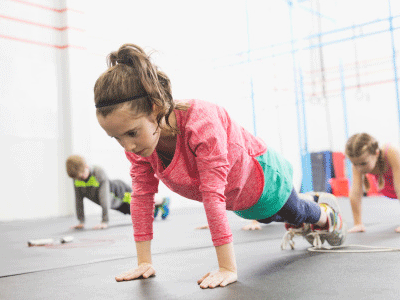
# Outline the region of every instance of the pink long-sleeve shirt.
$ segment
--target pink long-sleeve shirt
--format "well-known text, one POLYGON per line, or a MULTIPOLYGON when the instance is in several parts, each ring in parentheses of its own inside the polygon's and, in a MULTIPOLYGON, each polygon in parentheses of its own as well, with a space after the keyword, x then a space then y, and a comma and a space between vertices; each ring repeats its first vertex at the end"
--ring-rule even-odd
POLYGON ((153 239, 153 229, 154 195, 158 190, 159 179, 174 192, 186 198, 202 202, 204 206, 214 246, 218 246, 232 242, 232 234, 228 223, 226 210, 241 210, 249 208, 257 202, 262 193, 264 185, 263 170, 255 158, 267 151, 266 145, 232 120, 224 109, 214 104, 198 100, 189 100, 190 106, 186 111, 175 110, 176 119, 180 132, 177 136, 176 149, 172 161, 165 170, 155 150, 151 156, 145 158, 130 152, 125 153, 131 163, 132 191, 131 212, 135 241, 144 241, 153 239))

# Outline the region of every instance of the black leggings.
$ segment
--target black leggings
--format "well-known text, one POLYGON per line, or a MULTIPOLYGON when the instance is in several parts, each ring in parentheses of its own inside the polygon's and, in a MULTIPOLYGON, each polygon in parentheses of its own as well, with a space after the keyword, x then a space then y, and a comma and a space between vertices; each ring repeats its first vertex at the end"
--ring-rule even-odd
POLYGON ((300 199, 297 194, 295 190, 293 189, 287 201, 281 209, 277 213, 270 217, 256 221, 266 224, 273 222, 283 222, 295 225, 299 225, 303 223, 307 223, 314 224, 318 222, 321 214, 320 206, 316 203, 311 201, 300 199))

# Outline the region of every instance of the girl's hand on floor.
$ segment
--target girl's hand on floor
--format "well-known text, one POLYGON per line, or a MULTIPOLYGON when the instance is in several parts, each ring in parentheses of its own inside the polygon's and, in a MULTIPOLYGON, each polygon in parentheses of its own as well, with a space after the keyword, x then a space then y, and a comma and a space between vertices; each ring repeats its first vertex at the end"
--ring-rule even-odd
POLYGON ((71 227, 71 229, 83 229, 84 228, 84 224, 82 223, 79 224, 71 227))
POLYGON ((105 229, 109 226, 108 225, 107 223, 101 223, 97 225, 92 228, 96 230, 99 229, 105 229))
POLYGON ((194 229, 198 230, 207 229, 209 228, 208 224, 200 226, 199 226, 194 229))
POLYGON ((252 222, 250 224, 246 225, 243 227, 242 226, 242 230, 248 231, 249 230, 261 230, 261 226, 259 222, 255 220, 252 220, 252 222))
POLYGON ((358 225, 356 225, 352 228, 349 231, 348 229, 348 233, 364 232, 366 231, 365 226, 362 224, 358 225))
POLYGON ((395 230, 396 233, 400 233, 400 227, 397 227, 395 230))
POLYGON ((121 281, 127 281, 136 279, 143 278, 145 279, 150 277, 155 276, 155 270, 152 265, 148 263, 144 263, 140 265, 139 264, 138 268, 125 272, 120 275, 115 277, 116 281, 120 282, 121 281))
POLYGON ((220 268, 219 270, 212 272, 208 273, 201 278, 197 283, 201 286, 200 287, 204 289, 209 288, 214 288, 218 286, 224 287, 225 286, 229 284, 237 281, 237 273, 235 272, 230 271, 226 269, 220 268))

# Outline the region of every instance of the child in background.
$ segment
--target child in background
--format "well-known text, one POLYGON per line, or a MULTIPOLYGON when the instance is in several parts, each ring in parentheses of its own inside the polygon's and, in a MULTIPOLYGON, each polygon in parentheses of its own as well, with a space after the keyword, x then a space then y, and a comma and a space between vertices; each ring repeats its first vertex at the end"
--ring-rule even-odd
POLYGON ((80 229, 84 228, 85 217, 84 212, 84 204, 83 200, 85 197, 95 203, 102 207, 102 222, 94 227, 93 229, 104 229, 108 227, 109 218, 108 213, 109 208, 117 210, 125 214, 130 214, 130 208, 131 194, 132 190, 130 186, 120 180, 109 180, 105 172, 102 168, 97 166, 89 167, 83 157, 78 155, 71 155, 66 162, 67 173, 74 181, 76 212, 79 224, 71 228, 80 229))
POLYGON ((159 198, 161 197, 155 197, 155 204, 154 217, 155 219, 160 211, 162 221, 163 220, 165 220, 169 214, 169 207, 170 201, 169 197, 159 198))
MULTIPOLYGON (((67 175, 74 180, 76 212, 79 224, 72 227, 74 229, 83 229, 85 220, 83 199, 86 198, 102 207, 102 222, 92 229, 104 229, 108 227, 109 218, 108 213, 109 208, 119 211, 124 214, 130 214, 130 208, 131 194, 132 190, 130 186, 121 180, 110 180, 103 169, 98 166, 89 167, 83 157, 78 155, 71 155, 66 162, 67 175)), ((169 198, 156 197, 156 208, 155 215, 157 215, 158 209, 162 209, 162 219, 165 219, 169 213, 169 198)))
MULTIPOLYGON (((361 214, 361 205, 364 188, 368 191, 370 186, 366 174, 372 174, 378 182, 378 188, 383 195, 390 198, 397 199, 400 194, 400 151, 391 145, 386 145, 380 148, 377 141, 370 135, 366 133, 358 133, 350 137, 347 142, 345 151, 346 155, 350 160, 352 164, 352 185, 350 191, 350 199, 354 221, 354 227, 349 230, 349 232, 363 232, 366 230, 363 224, 361 214)), ((400 233, 400 227, 396 227, 395 231, 400 233)))
POLYGON ((237 271, 231 232, 227 218, 226 210, 231 210, 241 217, 266 223, 274 221, 287 222, 287 228, 294 227, 305 235, 314 232, 333 246, 342 244, 345 237, 344 227, 336 200, 328 197, 319 203, 300 199, 292 187, 292 166, 275 151, 234 122, 223 108, 205 101, 193 100, 179 102, 173 101, 169 78, 155 66, 141 48, 132 44, 126 44, 108 56, 109 69, 97 79, 94 89, 94 94, 97 118, 101 127, 125 149, 126 156, 131 161, 132 192, 131 213, 137 252, 138 267, 128 271, 116 277, 117 281, 147 278, 155 274, 151 256, 151 240, 153 236, 153 225, 154 195, 158 189, 159 179, 172 190, 186 198, 202 202, 204 206, 219 265, 218 269, 203 276, 197 281, 201 288, 212 288, 229 284, 237 280, 237 271))

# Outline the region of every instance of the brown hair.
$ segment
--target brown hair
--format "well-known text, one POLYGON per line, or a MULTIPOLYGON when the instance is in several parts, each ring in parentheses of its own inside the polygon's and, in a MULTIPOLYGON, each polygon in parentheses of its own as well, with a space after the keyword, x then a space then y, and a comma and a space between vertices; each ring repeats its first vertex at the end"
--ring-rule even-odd
POLYGON ((86 162, 84 158, 78 155, 70 155, 66 161, 66 168, 68 176, 72 178, 77 178, 80 172, 81 173, 83 171, 86 165, 86 162))
POLYGON ((118 104, 97 108, 96 113, 104 117, 126 104, 129 104, 131 109, 138 113, 143 113, 150 115, 153 111, 153 104, 158 108, 156 118, 159 128, 162 119, 165 117, 166 123, 174 133, 178 133, 178 130, 170 125, 168 118, 174 109, 186 110, 188 106, 184 104, 175 103, 172 97, 171 86, 170 81, 166 74, 160 71, 150 60, 150 56, 145 53, 139 46, 132 44, 124 44, 116 52, 112 52, 108 55, 107 60, 108 70, 103 73, 97 80, 94 87, 94 99, 96 105, 106 101, 121 100, 141 95, 144 96, 134 100, 118 104))
MULTIPOLYGON (((348 140, 346 144, 345 150, 345 154, 350 158, 356 158, 362 156, 366 151, 370 154, 376 154, 376 150, 379 149, 379 154, 377 162, 379 170, 378 188, 381 189, 383 188, 385 184, 383 176, 385 164, 382 153, 382 151, 379 147, 378 143, 375 138, 370 135, 366 133, 359 133, 351 136, 348 140)), ((363 182, 364 180, 364 186, 367 191, 370 189, 370 185, 366 176, 364 174, 363 182)))

